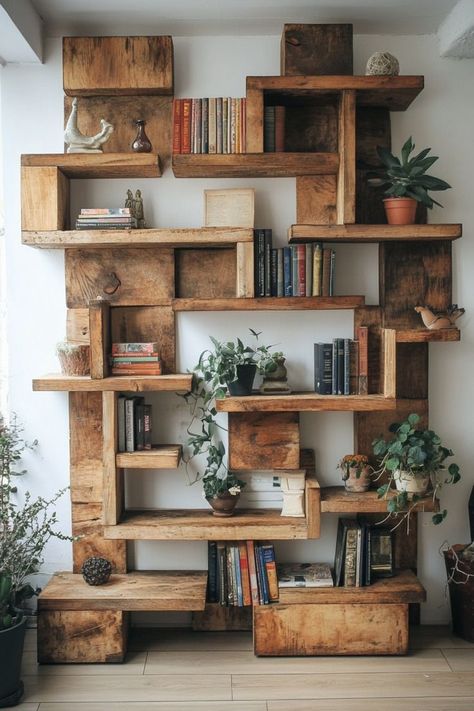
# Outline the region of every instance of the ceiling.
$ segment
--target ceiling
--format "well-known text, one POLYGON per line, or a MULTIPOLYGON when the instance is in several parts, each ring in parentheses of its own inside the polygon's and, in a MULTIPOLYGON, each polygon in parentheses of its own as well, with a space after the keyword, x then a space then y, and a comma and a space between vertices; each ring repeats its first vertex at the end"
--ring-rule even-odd
POLYGON ((83 34, 101 35, 128 34, 216 35, 269 35, 280 34, 284 22, 351 22, 354 26, 354 32, 358 34, 434 34, 441 23, 455 5, 458 0, 294 0, 194 0, 30 0, 45 23, 45 34, 52 36, 83 34))

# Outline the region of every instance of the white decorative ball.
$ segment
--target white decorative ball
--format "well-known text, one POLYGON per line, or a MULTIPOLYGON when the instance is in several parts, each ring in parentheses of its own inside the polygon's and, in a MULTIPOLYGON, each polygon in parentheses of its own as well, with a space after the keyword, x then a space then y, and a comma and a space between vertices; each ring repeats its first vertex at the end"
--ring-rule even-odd
POLYGON ((390 75, 394 76, 398 75, 400 70, 397 58, 388 52, 375 52, 368 60, 366 67, 366 75, 390 75))

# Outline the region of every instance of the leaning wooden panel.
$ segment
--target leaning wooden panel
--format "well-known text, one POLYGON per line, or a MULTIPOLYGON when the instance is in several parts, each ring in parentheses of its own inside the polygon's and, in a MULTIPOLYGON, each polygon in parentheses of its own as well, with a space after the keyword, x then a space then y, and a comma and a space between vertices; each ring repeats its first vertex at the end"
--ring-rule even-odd
POLYGON ((21 166, 21 200, 22 230, 63 230, 69 228, 69 179, 56 167, 33 167, 21 166))
POLYGON ((355 217, 356 149, 355 118, 356 96, 354 91, 343 91, 340 98, 338 117, 338 136, 339 170, 337 181, 337 194, 336 198, 337 224, 355 223, 355 217))
POLYGON ((112 36, 108 37, 63 37, 63 84, 65 93, 71 96, 92 95, 108 95, 173 94, 173 44, 171 36, 112 36))
POLYGON ((202 299, 225 298, 231 298, 236 296, 236 282, 237 278, 235 249, 206 249, 200 250, 184 249, 176 251, 176 296, 180 298, 197 298, 202 299))
POLYGON ((330 225, 336 223, 337 216, 336 207, 337 179, 335 175, 323 175, 321 176, 300 176, 296 178, 296 220, 298 224, 330 225))
POLYGON ((248 631, 252 630, 252 607, 225 607, 217 603, 206 603, 205 609, 201 612, 194 612, 192 616, 192 627, 194 631, 248 631))
POLYGON ((256 655, 267 656, 365 655, 370 654, 394 655, 405 654, 408 649, 408 604, 315 604, 287 605, 277 604, 276 605, 254 607, 254 650, 256 655))
POLYGON ((110 305, 108 301, 102 300, 95 300, 90 302, 89 307, 90 358, 91 364, 90 374, 92 379, 99 379, 108 377, 109 373, 109 360, 111 344, 110 321, 110 305))
POLYGON ((229 468, 234 469, 250 470, 269 469, 300 469, 300 450, 299 417, 297 412, 285 413, 229 413, 228 423, 229 441, 229 468))
POLYGON ((128 613, 107 611, 60 611, 42 610, 40 605, 38 617, 38 661, 41 664, 88 663, 123 662, 126 651, 126 640, 128 628, 128 613))
POLYGON ((163 374, 171 374, 175 372, 176 366, 175 314, 171 306, 165 305, 161 306, 113 307, 111 315, 111 334, 112 342, 158 342, 162 361, 163 374))
POLYGON ((127 306, 152 305, 164 300, 170 300, 174 295, 174 250, 157 248, 137 249, 117 249, 89 250, 65 250, 65 269, 67 306, 71 308, 86 307, 91 300, 99 298, 107 299, 113 305, 127 306))

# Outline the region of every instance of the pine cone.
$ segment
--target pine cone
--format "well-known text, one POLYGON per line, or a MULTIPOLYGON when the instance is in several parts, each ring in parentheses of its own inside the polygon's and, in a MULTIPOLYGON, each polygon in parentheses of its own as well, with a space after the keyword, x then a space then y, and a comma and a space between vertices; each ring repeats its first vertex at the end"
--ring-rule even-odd
POLYGON ((112 565, 107 559, 99 557, 89 557, 83 564, 81 570, 85 582, 91 585, 101 585, 106 583, 109 579, 112 569, 112 565))

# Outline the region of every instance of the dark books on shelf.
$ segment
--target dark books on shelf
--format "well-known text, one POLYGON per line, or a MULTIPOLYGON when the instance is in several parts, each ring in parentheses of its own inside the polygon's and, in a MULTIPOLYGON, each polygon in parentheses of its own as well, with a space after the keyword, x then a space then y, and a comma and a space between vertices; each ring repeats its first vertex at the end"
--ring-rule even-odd
POLYGON ((119 395, 117 402, 117 420, 118 442, 118 452, 132 452, 152 449, 151 438, 152 423, 151 414, 151 405, 145 403, 145 398, 141 396, 134 396, 130 397, 123 395, 119 395))
POLYGON ((122 229, 127 230, 137 228, 137 220, 132 214, 130 208, 82 208, 77 218, 75 225, 76 230, 122 229))
POLYGON ((173 154, 228 154, 245 153, 246 135, 246 98, 220 97, 192 98, 174 99, 173 106, 173 154))
POLYGON ((278 581, 279 588, 294 588, 301 587, 305 588, 328 587, 333 587, 334 584, 330 566, 324 563, 286 563, 277 565, 278 581))
POLYGON ((285 151, 285 106, 265 106, 264 111, 264 152, 281 152, 285 151))
POLYGON ((356 587, 370 585, 376 578, 392 576, 394 572, 393 551, 393 532, 388 528, 367 522, 363 517, 355 518, 340 518, 338 524, 334 568, 335 586, 356 587))
POLYGON ((359 374, 359 345, 357 341, 345 338, 335 338, 332 343, 314 343, 314 388, 316 393, 324 395, 349 395, 358 394, 359 374))
POLYGON ((153 376, 162 374, 162 363, 160 355, 158 342, 146 342, 144 343, 113 343, 110 359, 111 371, 111 375, 148 375, 153 376))

